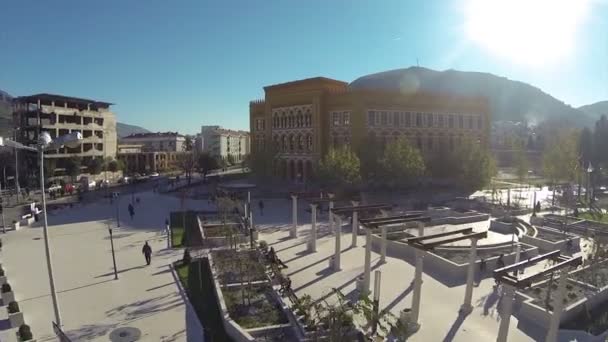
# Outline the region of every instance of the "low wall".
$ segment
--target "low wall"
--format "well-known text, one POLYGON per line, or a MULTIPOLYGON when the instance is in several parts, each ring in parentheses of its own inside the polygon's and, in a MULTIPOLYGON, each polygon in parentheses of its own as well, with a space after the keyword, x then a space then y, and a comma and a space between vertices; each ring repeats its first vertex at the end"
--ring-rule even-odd
MULTIPOLYGON (((447 276, 454 281, 465 281, 468 269, 468 263, 462 264, 458 264, 431 252, 426 254, 424 265, 434 271, 438 271, 442 275, 447 276)), ((403 259, 409 261, 413 261, 415 257, 415 249, 403 242, 387 240, 387 256, 403 259)), ((376 234, 372 234, 372 250, 377 253, 381 252, 382 237, 376 234)), ((538 255, 538 248, 526 244, 525 252, 522 252, 521 257, 530 257, 538 255)), ((486 263, 486 268, 489 270, 496 268, 496 262, 498 255, 490 258, 484 259, 486 263)), ((514 263, 516 252, 503 254, 503 259, 506 264, 514 263)), ((478 247, 478 251, 496 248, 503 248, 511 243, 488 246, 478 247)), ((468 250, 470 247, 450 247, 438 248, 438 250, 468 250)), ((474 265, 478 271, 481 260, 478 256, 474 265)))
POLYGON ((492 220, 490 223, 490 227, 489 230, 491 231, 500 233, 505 234, 512 234, 513 230, 513 225, 512 223, 504 222, 496 220, 492 220))
POLYGON ((449 224, 454 225, 472 223, 476 222, 485 221, 489 219, 491 215, 485 214, 478 213, 467 216, 450 216, 436 219, 432 217, 430 224, 431 225, 449 224))
POLYGON ((182 299, 185 303, 185 309, 187 312, 187 316, 195 317, 196 319, 189 320, 187 324, 193 324, 194 326, 188 329, 188 337, 194 340, 198 341, 205 342, 204 329, 202 324, 191 302, 187 295, 187 293, 183 287, 175 269, 174 263, 169 263, 170 270, 179 292, 182 299), (191 336, 191 334, 196 334, 196 336, 191 336))
POLYGON ((521 237, 521 241, 528 244, 536 246, 543 252, 548 252, 556 250, 565 251, 567 250, 567 244, 568 240, 572 240, 573 251, 579 250, 580 238, 578 235, 566 234, 566 237, 562 240, 554 242, 542 239, 542 233, 545 232, 553 234, 561 234, 561 232, 541 227, 536 227, 538 233, 536 237, 533 237, 525 235, 521 237))

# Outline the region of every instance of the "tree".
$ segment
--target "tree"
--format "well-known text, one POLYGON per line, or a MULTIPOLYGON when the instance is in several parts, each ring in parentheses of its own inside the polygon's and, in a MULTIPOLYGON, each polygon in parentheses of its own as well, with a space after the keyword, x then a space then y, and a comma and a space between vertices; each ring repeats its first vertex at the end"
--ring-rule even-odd
POLYGON ((361 169, 360 161, 357 155, 351 151, 348 147, 344 147, 336 149, 330 149, 326 155, 322 159, 319 163, 317 169, 317 177, 322 184, 326 185, 342 187, 350 187, 358 185, 361 180, 361 169))
POLYGON ((99 158, 93 158, 88 161, 86 165, 89 173, 94 175, 99 174, 102 170, 104 166, 104 162, 103 159, 99 158))
POLYGON ((555 189, 558 182, 571 182, 575 180, 578 164, 577 136, 575 131, 562 131, 555 135, 552 140, 547 146, 548 147, 543 156, 543 172, 545 176, 549 180, 553 187, 552 205, 555 205, 555 189))
POLYGON ((515 163, 516 175, 519 182, 523 184, 526 179, 528 174, 529 166, 528 160, 526 154, 525 148, 523 142, 518 142, 514 145, 515 163))
POLYGON ((185 139, 183 145, 183 151, 185 152, 189 152, 193 150, 193 142, 191 137, 187 135, 186 134, 185 139))
POLYGON ((208 153, 204 152, 198 155, 197 164, 198 171, 205 177, 210 170, 217 169, 219 166, 217 159, 212 156, 208 153))
POLYGON ((80 170, 82 163, 82 159, 78 157, 73 157, 66 160, 65 165, 66 174, 72 178, 72 181, 74 181, 76 177, 80 174, 80 170))
POLYGON ((232 154, 228 154, 226 160, 227 164, 229 165, 233 165, 235 164, 234 157, 232 154))
POLYGON ((357 156, 359 157, 361 166, 361 175, 367 182, 379 179, 379 174, 381 169, 380 160, 383 155, 384 149, 382 145, 374 135, 369 135, 357 146, 357 156))
POLYGON ((112 160, 108 162, 107 167, 108 171, 113 172, 117 172, 119 168, 118 161, 116 160, 112 160))
POLYGON ((451 166, 454 171, 455 177, 463 189, 472 190, 482 189, 490 184, 491 179, 496 173, 496 167, 495 162, 486 147, 482 146, 479 142, 472 139, 463 139, 454 152, 453 162, 451 166))
POLYGON ((178 164, 179 168, 183 171, 188 180, 188 184, 192 183, 191 182, 192 173, 196 165, 193 153, 189 152, 185 152, 181 154, 180 154, 178 158, 178 164))
POLYGON ((409 142, 405 138, 401 138, 396 141, 388 144, 379 163, 381 170, 380 175, 386 185, 393 186, 408 186, 416 183, 417 179, 424 174, 425 168, 425 164, 419 150, 411 146, 409 142))

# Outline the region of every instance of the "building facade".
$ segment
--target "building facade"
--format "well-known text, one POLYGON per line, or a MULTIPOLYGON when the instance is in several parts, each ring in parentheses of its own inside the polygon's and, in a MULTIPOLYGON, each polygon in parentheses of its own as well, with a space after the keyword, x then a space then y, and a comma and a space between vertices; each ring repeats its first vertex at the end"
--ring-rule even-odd
POLYGON ((93 158, 115 158, 117 148, 116 119, 114 113, 109 110, 111 103, 59 95, 45 94, 39 94, 28 96, 24 96, 14 99, 13 113, 13 122, 17 128, 16 133, 17 140, 27 145, 36 145, 40 132, 48 132, 52 138, 79 131, 83 137, 83 143, 74 148, 65 147, 58 150, 45 152, 45 159, 55 159, 57 168, 61 168, 64 161, 70 158, 77 157, 82 158, 83 165, 93 158))
POLYGON ((128 174, 132 174, 136 173, 145 174, 155 172, 162 172, 179 169, 179 161, 181 156, 191 152, 154 152, 134 151, 129 148, 118 153, 117 158, 125 164, 125 172, 128 174))
POLYGON ((162 133, 136 133, 120 139, 120 144, 131 145, 142 145, 142 152, 180 152, 184 151, 185 136, 175 132, 166 132, 162 133))
POLYGON ((201 131, 203 151, 219 159, 226 160, 230 158, 237 163, 243 161, 246 155, 250 153, 249 133, 244 131, 239 131, 224 129, 219 126, 202 126, 201 131))
POLYGON ((463 139, 472 137, 487 145, 489 137, 490 109, 486 99, 418 92, 404 93, 400 91, 384 90, 352 89, 346 82, 320 77, 264 87, 265 99, 250 102, 251 153, 271 153, 275 176, 297 181, 310 178, 315 165, 330 147, 350 146, 357 147, 364 143, 366 138, 373 138, 385 144, 404 136, 427 157, 442 146, 452 149, 463 139))

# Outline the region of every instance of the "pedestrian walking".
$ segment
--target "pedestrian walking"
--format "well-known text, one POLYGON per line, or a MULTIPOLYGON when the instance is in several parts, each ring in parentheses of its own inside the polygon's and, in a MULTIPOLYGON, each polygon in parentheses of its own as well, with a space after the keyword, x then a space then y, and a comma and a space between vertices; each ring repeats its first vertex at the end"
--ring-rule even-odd
POLYGON ((131 220, 133 219, 135 212, 134 213, 134 208, 132 204, 129 204, 128 207, 129 214, 131 218, 131 220))
POLYGON ((150 246, 147 241, 146 241, 142 249, 142 254, 144 254, 147 265, 150 265, 151 261, 151 258, 152 250, 150 246))
POLYGON ((264 207, 264 203, 261 199, 259 202, 260 203, 258 203, 261 215, 261 216, 265 215, 263 213, 264 207))

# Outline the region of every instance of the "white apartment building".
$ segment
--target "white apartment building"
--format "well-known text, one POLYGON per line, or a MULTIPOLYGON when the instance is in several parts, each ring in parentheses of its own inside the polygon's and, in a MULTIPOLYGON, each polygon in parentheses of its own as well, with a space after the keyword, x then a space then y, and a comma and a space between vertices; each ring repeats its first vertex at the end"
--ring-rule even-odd
POLYGON ((185 136, 175 132, 166 132, 162 133, 143 133, 133 134, 120 139, 120 145, 142 145, 141 152, 180 152, 184 151, 185 136))
POLYGON ((219 126, 202 126, 201 131, 203 150, 211 155, 224 160, 227 160, 229 155, 232 156, 233 162, 240 162, 244 160, 245 156, 250 153, 250 147, 249 132, 224 129, 219 126))

